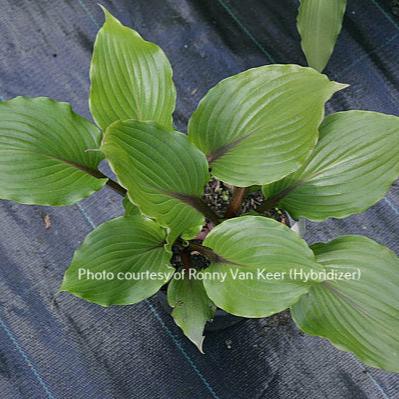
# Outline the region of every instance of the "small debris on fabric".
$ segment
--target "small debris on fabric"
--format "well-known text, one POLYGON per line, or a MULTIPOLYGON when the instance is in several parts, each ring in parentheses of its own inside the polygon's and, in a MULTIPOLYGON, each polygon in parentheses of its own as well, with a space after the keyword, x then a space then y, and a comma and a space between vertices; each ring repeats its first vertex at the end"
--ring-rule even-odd
POLYGON ((49 214, 45 214, 43 217, 44 227, 47 231, 48 230, 51 228, 52 224, 51 218, 49 214))
POLYGON ((229 339, 225 341, 226 348, 228 349, 232 349, 232 341, 233 340, 229 339))

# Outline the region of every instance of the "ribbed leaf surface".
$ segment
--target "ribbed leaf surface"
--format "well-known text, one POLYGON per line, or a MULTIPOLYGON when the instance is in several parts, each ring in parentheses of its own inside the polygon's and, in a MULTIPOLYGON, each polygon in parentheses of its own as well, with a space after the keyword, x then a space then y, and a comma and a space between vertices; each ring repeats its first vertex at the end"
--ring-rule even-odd
POLYGON ((176 94, 174 84, 172 80, 172 69, 164 52, 156 45, 143 39, 136 31, 124 26, 108 12, 104 9, 106 19, 104 25, 99 31, 95 42, 90 72, 91 83, 90 94, 90 109, 97 124, 104 129, 114 121, 127 119, 150 120, 155 121, 167 128, 172 128, 172 114, 175 107, 176 94))
POLYGON ((384 197, 391 185, 399 175, 399 117, 372 112, 360 111, 350 111, 334 114, 326 118, 320 129, 320 139, 313 154, 305 166, 292 175, 263 189, 267 197, 283 198, 279 201, 279 206, 285 209, 295 218, 304 217, 315 221, 324 220, 330 217, 341 218, 364 211, 384 197))
POLYGON ((192 116, 189 123, 189 139, 208 156, 213 175, 224 182, 242 187, 273 182, 297 170, 309 156, 316 143, 318 136, 318 128, 323 118, 325 102, 338 90, 345 86, 327 80, 328 78, 309 68, 305 68, 294 65, 271 65, 251 69, 222 81, 207 93, 192 116))
POLYGON ((138 206, 144 214, 154 218, 163 226, 171 228, 171 242, 182 233, 186 236, 191 238, 197 234, 204 221, 204 217, 189 204, 191 198, 199 198, 203 193, 204 187, 209 179, 208 166, 205 157, 195 146, 190 143, 184 134, 166 130, 154 123, 129 120, 115 123, 108 128, 105 134, 102 150, 108 159, 120 182, 128 191, 128 195, 131 201, 138 206))
POLYGON ((214 228, 204 241, 204 245, 211 248, 222 260, 215 262, 206 270, 212 273, 217 272, 216 278, 209 278, 204 281, 204 285, 209 297, 219 307, 232 314, 245 317, 266 317, 283 310, 297 301, 299 297, 308 291, 313 282, 305 282, 300 275, 290 275, 290 270, 309 272, 313 269, 316 273, 323 268, 316 263, 314 255, 305 242, 295 233, 279 222, 259 216, 245 216, 228 220, 214 228), (236 279, 234 273, 249 273, 253 278, 236 279), (258 274, 263 271, 281 274, 269 276, 258 274), (222 281, 221 273, 227 273, 225 281, 222 281))
POLYGON ((174 308, 172 315, 177 325, 181 328, 184 333, 198 348, 203 353, 202 346, 204 338, 203 333, 206 322, 210 320, 214 317, 215 307, 212 302, 208 297, 203 285, 203 282, 199 279, 190 278, 186 272, 183 279, 174 279, 169 283, 168 290, 168 302, 170 306, 174 308))
POLYGON ((371 240, 367 238, 358 236, 348 236, 339 238, 327 244, 318 244, 312 247, 317 257, 317 261, 324 265, 328 272, 353 272, 360 271, 360 279, 328 280, 320 284, 312 286, 308 294, 303 296, 298 303, 290 309, 294 319, 300 328, 307 333, 327 338, 340 349, 352 352, 363 362, 372 366, 399 373, 399 260, 393 252, 371 240))
POLYGON ((170 265, 170 252, 166 251, 164 246, 166 237, 165 230, 151 220, 146 220, 140 216, 116 218, 101 225, 88 235, 80 248, 76 251, 71 264, 65 274, 63 283, 60 290, 69 292, 79 297, 104 306, 134 304, 156 293, 168 280, 172 275, 174 270, 170 265), (99 275, 92 278, 88 272, 99 275), (151 278, 150 273, 155 273, 156 277, 151 278))
POLYGON ((69 104, 54 101, 48 98, 36 98, 18 97, 11 100, 0 103, 0 198, 26 204, 49 205, 69 205, 87 197, 104 186, 107 180, 94 177, 89 173, 96 173, 97 167, 102 158, 102 154, 97 151, 87 151, 93 149, 98 149, 101 138, 100 131, 88 121, 73 112, 69 104))
POLYGON ((346 7, 346 0, 301 0, 297 22, 297 27, 302 39, 301 44, 309 66, 310 66, 321 72, 327 64, 334 49, 335 44, 342 27, 342 23, 346 7))

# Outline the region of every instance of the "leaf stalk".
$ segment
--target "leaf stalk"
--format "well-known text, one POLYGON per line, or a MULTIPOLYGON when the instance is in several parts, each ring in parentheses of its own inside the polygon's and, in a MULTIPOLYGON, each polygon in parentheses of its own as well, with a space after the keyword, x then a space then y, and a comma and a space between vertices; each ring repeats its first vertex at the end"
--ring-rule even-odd
POLYGON ((195 251, 199 253, 204 256, 212 262, 217 263, 228 262, 225 260, 217 254, 210 248, 190 241, 188 247, 190 251, 195 251))
POLYGON ((199 212, 203 214, 206 218, 216 225, 221 222, 219 218, 216 214, 201 198, 185 194, 179 193, 169 193, 169 195, 191 206, 199 212))
POLYGON ((246 193, 246 188, 244 187, 234 187, 233 195, 231 201, 225 214, 225 218, 232 218, 238 215, 239 212, 241 207, 242 201, 244 200, 246 193))

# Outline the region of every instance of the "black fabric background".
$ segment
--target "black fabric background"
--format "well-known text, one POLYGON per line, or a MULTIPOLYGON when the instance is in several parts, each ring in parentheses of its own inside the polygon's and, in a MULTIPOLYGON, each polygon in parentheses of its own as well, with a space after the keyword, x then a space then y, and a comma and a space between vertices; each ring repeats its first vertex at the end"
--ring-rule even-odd
MULTIPOLYGON (((323 340, 301 334, 289 319, 278 317, 261 320, 248 320, 228 330, 209 334, 205 342, 206 355, 201 355, 163 312, 155 298, 134 306, 102 308, 65 294, 54 297, 74 250, 93 227, 121 213, 121 202, 115 193, 105 190, 72 207, 52 208, 20 205, 5 201, 0 201, 0 398, 120 399, 133 398, 187 399, 340 398, 399 398, 399 376, 362 366, 352 355, 339 351, 323 340), (43 220, 45 214, 49 214, 53 225, 46 231, 43 220)), ((297 0, 102 0, 103 4, 121 20, 164 48, 173 65, 178 95, 176 121, 178 128, 184 131, 189 116, 207 90, 223 78, 251 67, 272 63, 304 63, 295 26, 297 0)), ((0 0, 0 95, 5 99, 19 95, 48 96, 71 103, 76 111, 89 117, 87 102, 89 82, 88 75, 91 49, 96 32, 104 19, 99 8, 93 0, 0 0)), ((337 94, 327 107, 328 112, 352 108, 373 110, 399 115, 399 22, 390 10, 390 1, 349 0, 344 29, 326 73, 332 78, 352 86, 337 94)), ((399 253, 399 188, 396 184, 386 198, 365 213, 345 220, 333 220, 319 224, 308 223, 308 242, 329 240, 343 233, 363 234, 375 239, 399 253)))

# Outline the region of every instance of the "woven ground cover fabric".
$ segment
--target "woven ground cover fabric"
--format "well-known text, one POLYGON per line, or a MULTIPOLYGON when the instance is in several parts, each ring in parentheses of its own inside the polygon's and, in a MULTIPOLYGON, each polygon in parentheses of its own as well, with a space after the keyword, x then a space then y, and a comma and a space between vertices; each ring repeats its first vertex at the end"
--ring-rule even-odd
MULTIPOLYGON (((146 398, 174 399, 351 398, 399 398, 399 376, 363 366, 352 355, 339 351, 323 340, 301 334, 287 316, 245 321, 225 331, 209 333, 205 341, 203 355, 186 339, 154 298, 134 306, 102 308, 66 294, 55 295, 76 247, 95 226, 122 213, 121 199, 116 194, 106 189, 74 206, 55 208, 19 205, 8 201, 0 201, 0 398, 5 399, 33 398, 78 399, 107 399, 146 398)), ((178 128, 185 131, 188 118, 202 96, 221 79, 249 68, 272 63, 305 63, 295 25, 298 2, 294 0, 101 0, 102 4, 124 23, 135 28, 146 38, 160 45, 171 60, 178 96, 176 119, 178 128)), ((0 0, 0 95, 4 100, 18 95, 45 96, 70 102, 78 113, 88 117, 89 62, 94 38, 104 18, 95 0, 0 0)), ((391 1, 349 0, 343 32, 326 72, 332 79, 352 85, 348 89, 337 94, 328 106, 328 112, 352 108, 378 111, 399 115, 399 20, 391 11, 391 1)), ((308 223, 307 241, 312 242, 329 240, 339 235, 350 233, 366 235, 386 245, 399 255, 399 187, 397 183, 385 198, 365 213, 342 220, 331 220, 320 224, 308 223)))

